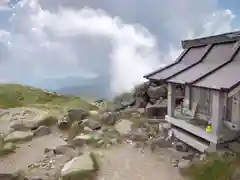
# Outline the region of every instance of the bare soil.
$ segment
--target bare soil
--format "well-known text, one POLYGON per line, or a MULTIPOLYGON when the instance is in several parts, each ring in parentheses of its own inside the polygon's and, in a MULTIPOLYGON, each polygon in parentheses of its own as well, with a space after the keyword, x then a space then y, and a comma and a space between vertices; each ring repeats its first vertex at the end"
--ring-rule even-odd
POLYGON ((184 178, 179 174, 178 169, 172 166, 172 158, 174 158, 174 153, 169 150, 165 149, 161 149, 158 153, 153 153, 145 149, 144 152, 129 145, 124 144, 113 148, 109 150, 104 153, 104 158, 102 159, 101 168, 97 180, 159 180, 183 180, 184 178))

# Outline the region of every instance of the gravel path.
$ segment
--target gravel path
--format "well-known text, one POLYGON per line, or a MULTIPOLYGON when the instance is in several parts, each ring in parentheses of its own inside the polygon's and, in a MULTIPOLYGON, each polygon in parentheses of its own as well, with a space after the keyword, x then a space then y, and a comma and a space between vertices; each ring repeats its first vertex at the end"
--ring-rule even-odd
POLYGON ((172 166, 172 157, 171 151, 162 148, 161 153, 155 154, 150 153, 152 152, 146 151, 143 153, 138 149, 134 148, 129 145, 121 145, 110 150, 104 153, 104 157, 101 165, 101 169, 98 176, 97 180, 183 180, 184 178, 180 176, 177 169, 172 166))
POLYGON ((37 138, 35 138, 31 141, 22 144, 18 144, 18 149, 17 147, 16 152, 5 157, 0 158, 0 173, 9 172, 14 172, 19 169, 25 169, 31 164, 33 164, 40 160, 44 159, 44 150, 47 146, 47 148, 53 147, 64 144, 66 143, 61 139, 57 133, 52 133, 52 134, 37 138))

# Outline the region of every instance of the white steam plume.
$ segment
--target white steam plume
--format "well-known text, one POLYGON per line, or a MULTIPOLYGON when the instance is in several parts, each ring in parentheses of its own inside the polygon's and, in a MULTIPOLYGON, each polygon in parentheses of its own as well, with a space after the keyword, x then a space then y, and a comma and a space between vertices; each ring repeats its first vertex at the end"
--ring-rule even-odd
MULTIPOLYGON (((15 50, 19 48, 19 41, 21 41, 22 51, 25 47, 27 49, 21 52, 25 54, 23 59, 25 63, 30 63, 33 75, 40 77, 50 73, 49 65, 58 64, 53 67, 68 75, 69 70, 71 73, 80 71, 82 67, 78 67, 84 60, 86 69, 91 71, 91 65, 95 64, 91 60, 81 59, 73 46, 73 39, 81 37, 103 37, 108 39, 111 43, 112 49, 109 55, 109 60, 103 58, 103 64, 108 64, 109 69, 105 69, 110 72, 111 90, 114 94, 129 90, 135 85, 143 80, 142 76, 160 66, 159 61, 160 57, 158 53, 155 38, 143 27, 139 25, 133 25, 125 24, 117 17, 113 18, 109 16, 101 10, 96 10, 88 8, 77 10, 61 8, 55 13, 42 9, 37 0, 23 0, 14 7, 15 12, 11 19, 11 24, 15 32, 12 35, 9 47, 14 54, 19 53, 15 50), (41 54, 41 58, 35 57, 41 54)), ((93 48, 92 53, 95 53, 93 48)))

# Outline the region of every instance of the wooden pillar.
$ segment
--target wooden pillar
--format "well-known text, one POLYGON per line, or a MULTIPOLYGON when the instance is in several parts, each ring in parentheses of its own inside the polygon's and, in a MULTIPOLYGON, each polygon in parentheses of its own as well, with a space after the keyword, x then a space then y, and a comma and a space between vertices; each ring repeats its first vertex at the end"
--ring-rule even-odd
POLYGON ((234 124, 238 127, 236 128, 240 128, 240 92, 238 92, 233 96, 232 105, 232 120, 231 120, 233 124, 234 124))
POLYGON ((224 99, 222 95, 221 96, 221 92, 217 91, 212 91, 212 105, 211 103, 212 111, 211 121, 212 127, 212 133, 217 136, 220 134, 221 129, 223 125, 223 118, 224 112, 223 114, 224 106, 224 99))
POLYGON ((175 108, 175 104, 176 96, 175 98, 176 94, 176 89, 174 84, 170 83, 168 83, 168 116, 171 117, 173 116, 175 108))
POLYGON ((188 109, 191 109, 191 88, 189 86, 185 86, 185 100, 186 102, 185 107, 186 105, 188 109))

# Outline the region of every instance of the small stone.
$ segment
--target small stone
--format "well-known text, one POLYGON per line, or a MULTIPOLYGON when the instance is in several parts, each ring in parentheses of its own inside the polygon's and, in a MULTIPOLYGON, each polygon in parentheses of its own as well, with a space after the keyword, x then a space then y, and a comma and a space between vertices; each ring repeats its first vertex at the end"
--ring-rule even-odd
POLYGON ((145 113, 145 108, 141 108, 137 109, 138 113, 140 113, 142 115, 146 114, 145 113))
POLYGON ((6 142, 11 142, 22 141, 26 141, 32 139, 33 135, 34 135, 33 132, 29 131, 15 131, 11 133, 3 140, 6 142))
POLYGON ((87 119, 83 120, 83 125, 87 126, 88 127, 93 130, 97 130, 101 128, 101 123, 92 119, 87 119))
POLYGON ((178 167, 179 161, 180 160, 173 160, 172 163, 173 168, 174 167, 178 167))
POLYGON ((71 123, 71 121, 68 116, 64 115, 66 116, 61 117, 58 121, 58 125, 59 129, 66 129, 70 127, 71 123))
POLYGON ((7 142, 9 143, 5 143, 4 146, 4 150, 10 150, 10 151, 16 148, 16 146, 11 142, 7 142))
POLYGON ((97 111, 91 110, 90 112, 89 110, 89 115, 92 116, 96 116, 100 113, 97 111))
POLYGON ((77 156, 77 153, 74 148, 69 145, 62 145, 55 147, 53 150, 53 151, 56 155, 60 155, 61 154, 66 155, 73 158, 73 157, 77 156))
POLYGON ((72 141, 72 144, 75 146, 84 146, 82 145, 87 144, 98 143, 96 142, 100 140, 99 137, 91 135, 78 135, 80 136, 76 136, 72 141))
POLYGON ((47 135, 51 133, 51 131, 49 127, 43 126, 38 127, 36 130, 33 131, 34 135, 38 137, 47 135))
POLYGON ((184 170, 190 167, 192 164, 191 160, 182 160, 178 163, 178 167, 180 170, 184 170))
POLYGON ((150 140, 149 143, 151 151, 153 151, 157 149, 158 148, 168 148, 172 146, 172 142, 165 139, 166 138, 160 137, 159 138, 150 140))
POLYGON ((94 131, 90 128, 86 126, 84 128, 84 132, 91 133, 89 132, 93 132, 94 131))
POLYGON ((174 146, 177 151, 182 152, 188 152, 189 148, 190 147, 186 144, 182 142, 178 142, 173 144, 175 145, 174 146))
POLYGON ((205 161, 207 159, 207 155, 205 154, 201 154, 199 159, 202 161, 205 161))
POLYGON ((130 132, 130 139, 134 141, 143 141, 148 140, 148 134, 146 132, 139 128, 140 129, 135 130, 130 132))

